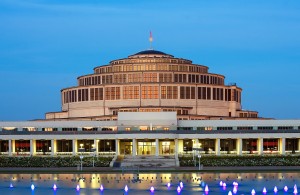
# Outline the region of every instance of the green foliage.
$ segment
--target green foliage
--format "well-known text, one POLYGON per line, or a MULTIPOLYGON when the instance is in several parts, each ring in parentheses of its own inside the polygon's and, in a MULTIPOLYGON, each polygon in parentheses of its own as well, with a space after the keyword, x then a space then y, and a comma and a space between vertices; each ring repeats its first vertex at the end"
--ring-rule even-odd
MULTIPOLYGON (((0 167, 78 167, 76 166, 80 164, 80 158, 76 156, 77 157, 0 157, 0 167)), ((111 161, 112 161, 112 157, 96 157, 94 158, 95 162, 95 166, 98 167, 108 167, 111 161)), ((92 167, 92 163, 93 159, 92 157, 84 157, 83 160, 83 166, 86 167, 92 167)))
MULTIPOLYGON (((229 166, 299 166, 300 162, 300 156, 202 156, 201 159, 201 164, 204 166, 216 167, 229 166)), ((179 157, 180 165, 181 166, 183 167, 194 166, 194 162, 192 157, 179 157)), ((196 158, 196 163, 198 166, 198 158, 196 158)))

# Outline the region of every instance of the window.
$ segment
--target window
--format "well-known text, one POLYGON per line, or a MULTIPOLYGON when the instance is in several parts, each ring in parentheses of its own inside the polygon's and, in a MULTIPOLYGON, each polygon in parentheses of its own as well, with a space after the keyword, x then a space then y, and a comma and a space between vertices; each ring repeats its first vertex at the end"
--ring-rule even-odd
POLYGON ((123 89, 123 99, 139 99, 139 86, 125 86, 123 89))
POLYGON ((105 90, 105 99, 108 100, 115 100, 120 99, 120 87, 106 87, 105 90))
POLYGON ((67 128, 62 128, 62 131, 78 131, 78 128, 66 127, 67 128))
POLYGON ((236 130, 253 130, 253 127, 247 126, 241 126, 236 128, 238 129, 236 130))
POLYGON ((278 130, 291 130, 294 128, 291 126, 278 126, 278 130))
POLYGON ((259 125, 258 130, 273 130, 273 127, 271 126, 260 126, 259 125))
POLYGON ((191 87, 187 86, 188 87, 181 86, 180 89, 180 99, 195 99, 195 87, 191 87))
POLYGON ((158 86, 142 86, 142 99, 158 99, 158 86))
POLYGON ((217 130, 232 130, 234 128, 230 127, 217 127, 217 130))

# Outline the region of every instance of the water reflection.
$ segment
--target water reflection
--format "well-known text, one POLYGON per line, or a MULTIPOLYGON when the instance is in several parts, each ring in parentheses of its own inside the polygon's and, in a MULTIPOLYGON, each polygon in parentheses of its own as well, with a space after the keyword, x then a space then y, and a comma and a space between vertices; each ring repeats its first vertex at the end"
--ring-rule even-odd
POLYGON ((256 173, 251 173, 163 173, 156 174, 152 173, 129 173, 123 174, 119 173, 103 174, 0 174, 0 184, 1 194, 10 195, 25 194, 46 195, 61 195, 65 194, 84 195, 97 195, 101 194, 105 195, 109 194, 120 195, 125 194, 125 185, 129 189, 127 194, 136 194, 140 195, 159 194, 163 195, 172 194, 176 195, 179 187, 180 194, 207 194, 211 195, 224 194, 231 192, 235 194, 251 194, 254 192, 261 195, 264 191, 267 194, 274 194, 275 191, 278 194, 291 194, 298 192, 297 185, 299 181, 300 173, 283 172, 281 173, 256 173), (234 187, 234 183, 238 183, 238 188, 234 187), (209 186, 209 190, 205 191, 206 186, 209 186), (34 190, 31 190, 31 185, 34 185, 34 190), (154 189, 152 194, 148 189, 154 189), (56 190, 53 189, 56 185, 56 190), (224 183, 226 186, 224 189, 224 183))

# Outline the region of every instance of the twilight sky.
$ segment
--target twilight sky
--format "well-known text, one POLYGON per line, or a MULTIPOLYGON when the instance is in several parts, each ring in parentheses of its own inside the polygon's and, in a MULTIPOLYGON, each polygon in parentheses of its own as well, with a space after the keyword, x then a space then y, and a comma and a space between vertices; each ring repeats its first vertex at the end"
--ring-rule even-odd
POLYGON ((77 85, 76 79, 78 76, 92 73, 95 66, 107 64, 111 60, 122 58, 142 50, 148 49, 149 45, 148 38, 150 29, 153 34, 153 48, 168 53, 178 57, 190 59, 195 63, 208 66, 210 72, 222 74, 226 76, 225 84, 234 82, 243 89, 242 100, 243 109, 256 110, 263 117, 271 117, 279 119, 300 119, 300 0, 264 0, 238 1, 228 0, 204 1, 196 0, 176 1, 172 0, 130 1, 92 0, 0 0, 0 121, 42 119, 47 111, 61 111, 60 89, 77 85))

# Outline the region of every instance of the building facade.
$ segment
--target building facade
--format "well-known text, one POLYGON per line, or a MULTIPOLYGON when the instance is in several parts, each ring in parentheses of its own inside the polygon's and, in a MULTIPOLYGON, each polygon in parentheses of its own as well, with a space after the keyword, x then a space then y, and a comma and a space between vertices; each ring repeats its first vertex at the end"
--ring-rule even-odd
POLYGON ((189 60, 174 57, 159 51, 147 50, 135 54, 123 59, 111 61, 109 65, 99 66, 94 69, 94 74, 78 77, 78 86, 62 89, 62 111, 46 113, 46 120, 18 122, 0 122, 0 155, 13 156, 42 156, 49 155, 53 156, 80 155, 115 155, 115 160, 118 155, 133 156, 172 156, 177 160, 179 155, 189 155, 196 152, 205 155, 235 155, 296 154, 300 152, 300 120, 267 120, 258 118, 258 112, 241 110, 241 95, 242 89, 235 85, 224 85, 224 75, 208 73, 208 67, 194 64, 189 60))
POLYGON ((120 155, 139 156, 159 156, 170 155, 176 158, 180 155, 191 154, 196 150, 204 155, 235 155, 296 154, 300 152, 300 120, 177 120, 177 112, 162 112, 148 113, 140 112, 138 113, 118 113, 118 120, 110 121, 37 121, 15 122, 0 122, 1 131, 0 150, 1 155, 15 156, 26 155, 37 155, 41 156, 45 155, 60 156, 89 154, 104 155, 112 155, 116 156, 120 155))
POLYGON ((219 74, 209 73, 206 66, 195 64, 190 60, 175 57, 171 55, 155 50, 145 50, 123 59, 113 60, 107 65, 96 67, 93 74, 81 76, 77 78, 78 82, 78 86, 66 88, 61 90, 62 108, 62 112, 52 112, 46 113, 46 120, 116 120, 118 112, 176 112, 179 120, 185 120, 222 119, 253 119, 258 118, 258 113, 255 111, 242 110, 241 102, 242 100, 242 89, 235 84, 225 85, 224 82, 225 77, 219 74))

